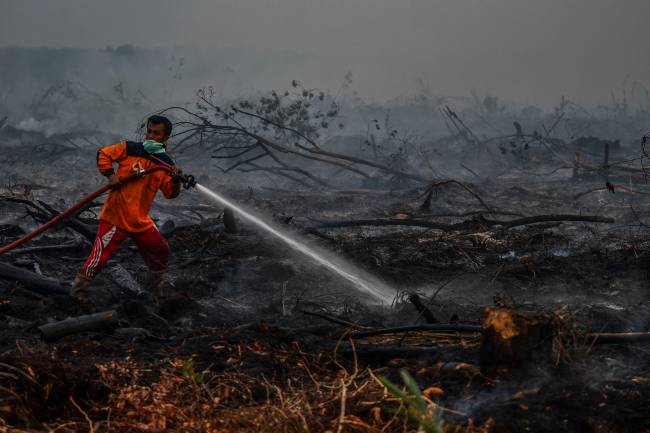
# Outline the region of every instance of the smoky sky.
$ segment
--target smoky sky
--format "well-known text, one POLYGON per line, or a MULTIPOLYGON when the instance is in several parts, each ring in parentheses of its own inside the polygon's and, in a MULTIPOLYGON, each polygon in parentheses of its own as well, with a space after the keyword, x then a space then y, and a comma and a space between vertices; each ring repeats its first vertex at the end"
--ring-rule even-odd
MULTIPOLYGON (((288 70, 278 75, 284 79, 293 76, 320 88, 336 89, 346 72, 352 71, 355 89, 367 100, 381 100, 427 91, 435 95, 465 96, 472 92, 495 95, 507 101, 551 107, 564 95, 584 104, 608 103, 614 95, 646 95, 645 86, 650 86, 650 42, 648 24, 650 1, 646 0, 259 0, 186 0, 114 0, 101 2, 88 0, 0 0, 0 46, 103 47, 128 44, 144 47, 199 46, 206 50, 225 47, 254 53, 263 62, 270 61, 282 51, 308 57, 299 70, 288 70)), ((274 82, 270 76, 267 83, 251 83, 251 88, 274 82)))

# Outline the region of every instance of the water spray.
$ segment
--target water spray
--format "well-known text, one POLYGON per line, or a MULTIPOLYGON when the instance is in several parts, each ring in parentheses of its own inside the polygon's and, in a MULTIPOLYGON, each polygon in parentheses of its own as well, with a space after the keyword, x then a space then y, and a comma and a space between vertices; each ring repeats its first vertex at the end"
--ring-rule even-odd
POLYGON ((350 282, 359 289, 382 303, 389 304, 394 298, 394 292, 379 281, 369 276, 361 277, 359 269, 352 269, 353 266, 340 259, 326 258, 326 253, 304 243, 296 239, 296 235, 290 235, 272 226, 235 203, 230 200, 199 184, 196 185, 197 190, 206 196, 219 203, 234 210, 243 218, 276 237, 297 251, 309 257, 313 260, 329 269, 331 271, 350 282))
MULTIPOLYGON (((290 235, 275 227, 274 227, 232 201, 196 182, 194 176, 182 173, 154 156, 149 156, 158 163, 150 167, 121 180, 121 185, 143 176, 158 171, 165 171, 182 184, 185 189, 196 187, 198 191, 213 200, 235 211, 244 219, 250 222, 281 240, 295 250, 305 255, 351 283, 360 290, 376 299, 381 303, 390 303, 393 299, 394 293, 380 281, 368 275, 361 277, 362 272, 340 258, 328 258, 326 251, 320 251, 315 247, 309 246, 303 241, 298 240, 295 235, 290 235)), ((114 187, 109 184, 86 196, 81 200, 30 233, 0 249, 0 256, 25 243, 68 217, 73 215, 93 200, 114 187)))
MULTIPOLYGON (((373 297, 381 303, 390 304, 394 298, 394 292, 377 279, 368 275, 361 277, 362 272, 358 269, 353 269, 352 265, 339 258, 326 258, 328 254, 324 251, 318 251, 314 246, 309 246, 303 241, 298 240, 295 235, 289 235, 278 228, 274 227, 241 206, 221 195, 196 182, 193 176, 186 174, 185 187, 196 187, 198 191, 216 202, 237 212, 241 217, 250 222, 281 240, 295 250, 305 255, 351 283, 360 290, 373 297)), ((161 164, 166 164, 152 154, 151 157, 161 164)))

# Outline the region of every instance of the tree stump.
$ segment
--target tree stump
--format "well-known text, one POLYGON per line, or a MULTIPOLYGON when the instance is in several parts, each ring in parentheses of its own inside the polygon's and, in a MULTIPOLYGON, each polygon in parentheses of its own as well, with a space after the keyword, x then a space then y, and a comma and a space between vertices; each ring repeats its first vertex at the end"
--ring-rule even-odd
POLYGON ((533 373, 537 370, 546 368, 552 364, 553 354, 553 340, 557 326, 556 318, 549 314, 518 312, 510 309, 486 307, 482 328, 482 336, 480 360, 481 372, 486 376, 495 378, 500 377, 517 377, 533 373))
POLYGON ((230 208, 225 208, 223 215, 223 220, 225 228, 225 232, 231 234, 236 234, 238 231, 236 222, 233 210, 230 208))
POLYGON ((417 311, 418 311, 419 315, 423 317, 427 323, 433 324, 440 323, 440 322, 433 314, 430 310, 422 301, 419 295, 415 293, 413 293, 408 296, 409 301, 413 304, 417 311))

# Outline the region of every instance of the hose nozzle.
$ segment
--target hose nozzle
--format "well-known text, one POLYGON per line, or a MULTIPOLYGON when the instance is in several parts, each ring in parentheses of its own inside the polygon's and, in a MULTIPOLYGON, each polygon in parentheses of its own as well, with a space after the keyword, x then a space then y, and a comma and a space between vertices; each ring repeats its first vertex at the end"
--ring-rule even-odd
POLYGON ((185 189, 188 189, 192 187, 195 187, 197 183, 194 176, 190 174, 186 174, 188 175, 183 175, 181 176, 181 180, 185 189))
POLYGON ((176 173, 178 174, 172 174, 172 178, 176 181, 182 183, 183 187, 186 189, 197 186, 196 185, 196 181, 194 176, 190 174, 176 173))
POLYGON ((194 176, 190 174, 183 174, 181 170, 175 167, 153 155, 148 156, 159 164, 167 168, 166 170, 176 182, 180 181, 185 189, 188 189, 197 185, 196 181, 194 176))

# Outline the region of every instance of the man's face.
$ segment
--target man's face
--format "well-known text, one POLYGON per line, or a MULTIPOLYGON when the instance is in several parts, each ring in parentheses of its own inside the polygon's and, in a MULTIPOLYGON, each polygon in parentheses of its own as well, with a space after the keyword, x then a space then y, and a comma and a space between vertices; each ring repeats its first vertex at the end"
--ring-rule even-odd
POLYGON ((161 124, 151 123, 151 122, 147 124, 147 132, 145 138, 147 140, 153 140, 162 143, 166 143, 169 137, 165 132, 164 124, 160 123, 161 124))

